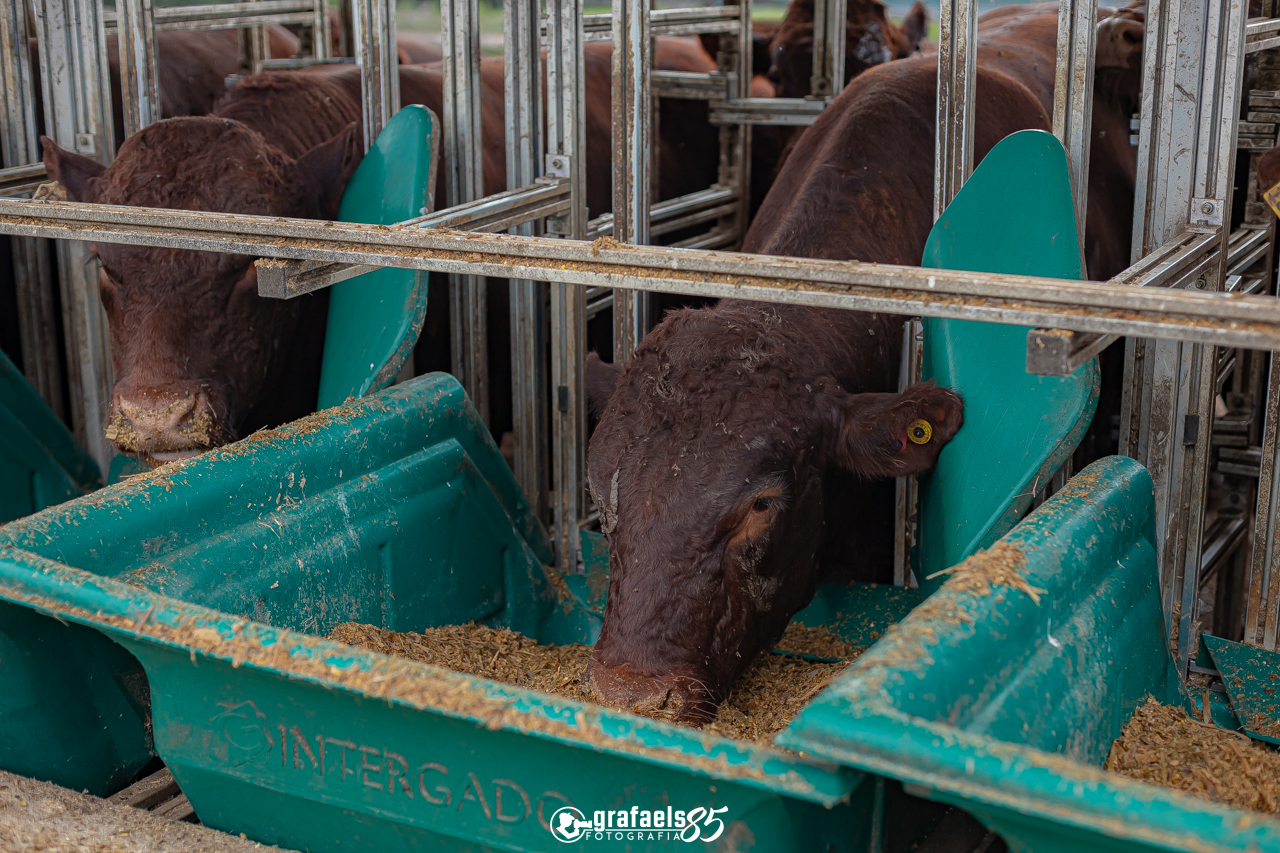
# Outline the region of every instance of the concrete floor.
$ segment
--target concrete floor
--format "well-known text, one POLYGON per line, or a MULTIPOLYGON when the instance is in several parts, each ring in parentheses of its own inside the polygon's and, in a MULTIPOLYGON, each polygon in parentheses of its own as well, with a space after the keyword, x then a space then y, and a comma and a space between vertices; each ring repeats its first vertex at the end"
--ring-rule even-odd
POLYGON ((167 820, 136 808, 113 804, 95 797, 0 771, 0 851, 40 851, 46 853, 273 853, 281 849, 263 845, 201 826, 167 820))

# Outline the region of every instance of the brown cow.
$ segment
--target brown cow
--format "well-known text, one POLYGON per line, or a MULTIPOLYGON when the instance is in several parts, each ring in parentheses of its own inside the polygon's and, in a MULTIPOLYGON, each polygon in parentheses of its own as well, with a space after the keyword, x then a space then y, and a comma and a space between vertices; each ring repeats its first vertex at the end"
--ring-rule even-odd
MULTIPOLYGON (((259 426, 284 422, 314 408, 327 302, 326 294, 283 302, 259 298, 251 257, 103 244, 96 247, 103 264, 101 293, 110 324, 113 361, 117 377, 111 403, 109 432, 118 449, 154 463, 192 454, 226 442, 259 426)), ((345 181, 360 159, 354 123, 360 117, 359 69, 344 66, 302 73, 272 73, 256 76, 235 87, 213 116, 166 120, 145 128, 124 144, 109 169, 46 142, 46 165, 71 198, 83 201, 288 216, 332 218, 345 181)), ((407 65, 400 72, 403 102, 422 103, 440 112, 440 70, 407 65)), ((487 191, 503 188, 502 152, 486 152, 487 191)), ((484 122, 501 134, 501 117, 489 92, 484 122)))
MULTIPOLYGON (((845 83, 872 67, 909 56, 916 51, 927 30, 928 14, 926 7, 918 0, 909 9, 899 26, 888 20, 886 5, 878 0, 849 0, 846 17, 845 83)), ((813 0, 792 0, 768 47, 769 55, 768 77, 775 83, 777 97, 799 98, 810 95, 813 57, 813 0)))
MULTIPOLYGON (((605 703, 693 722, 708 720, 742 668, 777 639, 794 613, 809 601, 820 579, 888 580, 892 553, 893 491, 885 477, 928 469, 961 421, 960 402, 950 392, 927 385, 896 394, 902 317, 727 300, 710 309, 671 314, 643 341, 623 370, 591 360, 593 407, 603 414, 590 443, 589 484, 609 539, 612 573, 605 619, 590 665, 594 691, 605 703), (918 448, 903 433, 916 418, 931 422, 934 437, 918 448)), ((931 224, 937 57, 923 56, 877 66, 854 80, 798 141, 745 240, 745 252, 918 265, 931 224)), ((979 32, 975 143, 978 158, 1014 130, 1049 127, 1056 41, 1056 13, 1010 16, 979 32)), ((1088 256, 1093 275, 1108 276, 1126 264, 1133 193, 1133 150, 1127 147, 1127 114, 1110 92, 1101 92, 1095 107, 1088 256)))
MULTIPOLYGON (((314 409, 326 306, 323 294, 283 303, 257 297, 251 258, 103 244, 97 248, 104 265, 102 292, 112 332, 112 350, 117 378, 110 409, 110 433, 118 449, 154 463, 203 451, 263 426, 284 423, 314 409)), ((211 118, 163 120, 124 143, 108 170, 46 142, 46 164, 73 199, 107 203, 294 216, 330 216, 353 162, 346 136, 334 137, 360 115, 358 69, 345 66, 259 75, 236 86, 211 118)), ((588 150, 588 200, 596 214, 610 210, 607 44, 601 73, 588 74, 588 150)), ((506 188, 501 61, 484 60, 481 69, 485 188, 489 194, 506 188)), ((423 343, 414 359, 419 370, 448 367, 448 312, 443 279, 435 276, 423 343)), ((442 84, 439 66, 407 66, 400 68, 402 102, 423 104, 440 113, 442 84)), ((708 62, 696 43, 660 38, 656 55, 658 68, 708 62)), ((491 335, 496 374, 500 374, 506 342, 502 285, 494 284, 491 335)), ((696 184, 681 189, 676 167, 666 170, 673 194, 702 188, 714 181, 716 160, 709 161, 710 174, 684 178, 696 184)), ((509 390, 497 380, 493 400, 509 410, 509 390)), ((688 151, 675 146, 662 162, 693 159, 688 151)), ((440 169, 437 198, 444 199, 444 169, 440 169)), ((667 122, 673 134, 688 132, 680 122, 667 122)), ((601 64, 600 50, 592 48, 592 63, 601 64)), ((499 431, 505 416, 495 413, 499 431)))
MULTIPOLYGON (((161 113, 164 118, 207 114, 226 91, 225 79, 240 70, 238 30, 212 31, 161 31, 156 34, 156 59, 161 101, 161 113)), ((114 36, 107 39, 107 47, 116 149, 124 143, 124 124, 118 41, 114 36)), ((287 58, 297 55, 300 40, 284 27, 272 25, 267 28, 272 58, 287 58)), ((30 47, 34 89, 37 101, 36 114, 39 128, 43 133, 43 113, 37 40, 30 39, 30 47)))

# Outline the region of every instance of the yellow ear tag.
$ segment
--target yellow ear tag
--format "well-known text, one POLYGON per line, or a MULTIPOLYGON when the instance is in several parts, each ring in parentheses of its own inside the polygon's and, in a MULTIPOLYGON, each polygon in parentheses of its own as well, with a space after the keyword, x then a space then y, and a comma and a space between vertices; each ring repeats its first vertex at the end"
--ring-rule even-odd
POLYGON ((908 437, 910 441, 918 445, 922 445, 928 443, 932 436, 932 428, 929 422, 921 419, 913 422, 908 429, 908 437))
POLYGON ((1278 216, 1280 216, 1280 182, 1264 193, 1264 199, 1276 214, 1278 216))

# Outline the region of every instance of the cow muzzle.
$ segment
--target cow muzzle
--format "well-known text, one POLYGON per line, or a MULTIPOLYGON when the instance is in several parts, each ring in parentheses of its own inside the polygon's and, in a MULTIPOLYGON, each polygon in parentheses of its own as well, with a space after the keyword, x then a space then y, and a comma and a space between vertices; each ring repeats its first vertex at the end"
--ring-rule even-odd
POLYGON ((113 397, 109 422, 104 434, 120 452, 134 456, 153 466, 196 455, 227 442, 232 438, 215 416, 205 391, 187 387, 167 389, 147 389, 126 395, 117 392, 113 397))
POLYGON ((657 676, 647 676, 640 673, 628 663, 612 666, 604 664, 593 657, 589 669, 589 686, 594 700, 600 704, 649 717, 698 726, 706 724, 714 718, 717 704, 701 680, 693 676, 677 674, 657 676))
POLYGON ((1115 69, 1136 70, 1140 65, 1144 34, 1144 23, 1125 16, 1113 16, 1100 21, 1097 26, 1097 33, 1095 67, 1099 69, 1115 69))

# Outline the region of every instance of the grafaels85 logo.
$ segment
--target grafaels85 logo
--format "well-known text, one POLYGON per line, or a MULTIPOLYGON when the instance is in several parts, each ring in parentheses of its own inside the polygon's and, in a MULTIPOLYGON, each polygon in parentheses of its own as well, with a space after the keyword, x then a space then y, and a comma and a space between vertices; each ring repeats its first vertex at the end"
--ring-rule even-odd
POLYGON ((549 828, 552 835, 561 842, 570 843, 587 840, 678 840, 686 842, 712 842, 719 838, 725 830, 724 821, 718 816, 728 812, 728 807, 713 808, 699 807, 688 810, 676 810, 669 806, 662 809, 641 809, 634 805, 628 810, 595 810, 590 820, 578 809, 572 806, 564 806, 552 815, 549 828))

